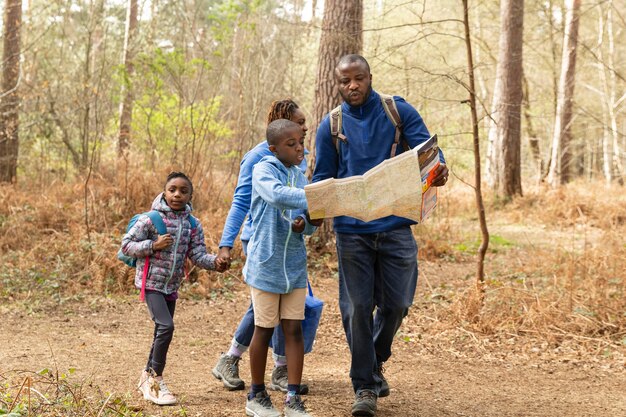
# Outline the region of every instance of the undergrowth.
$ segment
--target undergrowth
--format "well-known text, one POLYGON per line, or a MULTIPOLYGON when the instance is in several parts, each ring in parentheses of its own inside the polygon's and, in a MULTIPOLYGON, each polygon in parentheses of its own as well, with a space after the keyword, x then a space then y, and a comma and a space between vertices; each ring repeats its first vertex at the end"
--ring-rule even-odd
MULTIPOLYGON (((442 277, 446 287, 431 288, 431 296, 437 300, 436 317, 441 326, 462 326, 483 334, 510 333, 518 335, 538 335, 555 344, 567 337, 602 339, 615 346, 626 347, 626 246, 623 235, 626 230, 626 198, 621 187, 607 188, 575 183, 558 189, 534 188, 505 205, 490 195, 485 195, 491 239, 487 259, 483 301, 476 306, 474 261, 480 237, 472 191, 459 186, 441 190, 439 208, 432 219, 415 228, 421 262, 461 265, 465 276, 442 277)), ((115 255, 128 219, 135 213, 146 211, 163 186, 164 174, 144 174, 138 171, 130 175, 128 182, 106 177, 93 177, 88 184, 54 182, 43 188, 0 186, 0 196, 5 203, 0 208, 0 301, 43 310, 71 300, 80 300, 91 295, 124 294, 133 291, 133 271, 117 260, 115 255)), ((194 213, 202 222, 209 250, 216 251, 223 223, 228 211, 232 187, 219 180, 203 178, 194 193, 194 213)), ((200 299, 231 296, 241 282, 240 260, 225 274, 193 269, 184 295, 200 299)), ((325 243, 315 236, 311 241, 309 264, 312 276, 337 276, 337 262, 332 240, 325 243)), ((241 259, 240 248, 237 244, 233 256, 241 259)))

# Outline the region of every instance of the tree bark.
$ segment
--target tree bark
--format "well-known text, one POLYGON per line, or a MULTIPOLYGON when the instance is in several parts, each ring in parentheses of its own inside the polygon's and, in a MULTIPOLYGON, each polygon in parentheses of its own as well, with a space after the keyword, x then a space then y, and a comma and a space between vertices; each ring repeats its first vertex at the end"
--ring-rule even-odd
POLYGON ((318 57, 318 67, 315 88, 315 103, 312 116, 311 129, 309 133, 308 148, 310 152, 308 158, 309 172, 311 173, 315 164, 315 138, 317 129, 323 117, 331 110, 340 104, 341 100, 334 75, 334 69, 341 56, 348 54, 360 54, 362 49, 363 11, 363 5, 362 0, 347 1, 339 0, 326 0, 324 7, 324 13, 322 23, 322 29, 318 57))
POLYGON ((570 181, 570 174, 571 152, 570 148, 571 136, 571 125, 573 118, 572 110, 574 93, 579 17, 581 0, 566 0, 566 14, 562 61, 557 102, 557 109, 552 142, 550 166, 547 178, 548 183, 554 187, 570 181))
POLYGON ((492 121, 489 133, 489 142, 492 148, 489 157, 488 171, 487 176, 490 184, 496 193, 509 199, 516 195, 522 195, 521 174, 521 106, 523 93, 522 86, 523 69, 522 65, 523 47, 523 16, 524 8, 523 0, 501 0, 500 7, 501 28, 499 46, 499 54, 492 108, 492 121))
POLYGON ((128 0, 127 9, 126 24, 123 53, 123 63, 125 70, 123 87, 122 88, 122 100, 120 104, 118 143, 118 156, 122 158, 126 156, 130 143, 131 126, 132 118, 133 94, 131 80, 134 70, 133 60, 134 56, 134 50, 132 45, 138 22, 138 11, 137 0, 128 0))
POLYGON ((19 149, 19 136, 18 138, 20 96, 18 90, 20 79, 21 38, 20 34, 22 21, 22 0, 5 0, 3 60, 2 92, 0 98, 0 182, 15 183, 17 178, 17 164, 19 149))

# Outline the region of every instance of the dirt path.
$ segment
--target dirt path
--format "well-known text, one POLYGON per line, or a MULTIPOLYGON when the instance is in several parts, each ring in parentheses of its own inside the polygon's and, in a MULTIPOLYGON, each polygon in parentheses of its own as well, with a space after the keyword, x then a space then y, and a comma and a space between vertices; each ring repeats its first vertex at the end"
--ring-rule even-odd
MULTIPOLYGON (((135 389, 135 384, 144 363, 151 337, 151 323, 143 305, 135 297, 115 298, 93 298, 61 305, 51 312, 28 314, 9 305, 0 305, 0 332, 4 339, 0 346, 0 372, 19 370, 36 371, 46 367, 65 371, 71 367, 77 368, 74 378, 90 379, 105 392, 117 392, 152 416, 244 416, 244 393, 225 391, 209 372, 221 351, 227 348, 237 322, 247 305, 247 290, 238 285, 233 300, 199 300, 181 299, 177 309, 177 327, 165 374, 172 390, 177 394, 186 413, 181 413, 181 406, 161 408, 143 403, 135 389)), ((626 416, 626 371, 623 366, 606 366, 591 359, 580 358, 576 361, 537 361, 522 355, 498 354, 497 349, 466 356, 427 335, 423 338, 405 333, 394 344, 394 356, 388 364, 386 374, 392 389, 390 396, 379 401, 379 417, 401 416, 422 417, 467 416, 582 416, 609 417, 626 416)), ((307 405, 315 417, 349 416, 352 396, 348 375, 349 355, 341 327, 336 298, 336 282, 331 279, 319 279, 316 286, 318 295, 327 302, 314 353, 306 356, 304 377, 311 387, 311 394, 307 396, 307 405)), ((420 314, 419 308, 414 308, 405 322, 410 330, 420 314)), ((241 376, 249 382, 249 363, 246 356, 241 365, 241 376)), ((276 393, 272 396, 278 405, 284 396, 276 393)))

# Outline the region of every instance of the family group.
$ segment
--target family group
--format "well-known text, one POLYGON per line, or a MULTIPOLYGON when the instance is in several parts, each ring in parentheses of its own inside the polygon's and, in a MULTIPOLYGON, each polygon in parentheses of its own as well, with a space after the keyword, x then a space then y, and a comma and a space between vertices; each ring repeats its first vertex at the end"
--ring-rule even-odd
MULTIPOLYGON (((310 389, 302 380, 304 349, 302 329, 308 280, 304 235, 311 235, 322 221, 310 219, 304 189, 307 184, 305 138, 307 127, 304 112, 290 98, 271 103, 265 139, 243 157, 230 211, 227 216, 217 254, 207 253, 201 222, 191 215, 192 181, 182 172, 172 172, 166 179, 164 189, 154 200, 150 212, 138 216, 123 238, 120 252, 136 260, 135 286, 140 289, 155 327, 151 349, 138 386, 145 399, 160 405, 175 404, 176 399, 162 377, 174 328, 174 314, 186 258, 199 267, 223 272, 230 267, 232 249, 239 232, 245 259, 243 276, 250 289, 252 302, 236 330, 229 349, 221 355, 212 372, 229 390, 243 390, 245 385, 239 374, 238 361, 248 349, 250 357, 250 387, 245 403, 245 415, 259 417, 310 417, 302 398, 310 389), (264 384, 267 355, 271 343, 275 365, 268 386, 264 384), (267 389, 286 392, 282 411, 274 407, 267 389)), ((342 215, 333 220, 339 271, 339 305, 344 329, 351 354, 350 376, 355 395, 351 410, 352 416, 375 416, 378 399, 391 393, 383 373, 383 364, 390 358, 393 339, 412 303, 418 278, 417 245, 410 227, 416 222, 405 218, 391 216, 367 222, 342 215)), ((427 140, 430 135, 419 113, 401 97, 393 96, 394 106, 402 123, 392 123, 379 93, 372 89, 372 76, 368 62, 361 55, 347 55, 340 58, 335 69, 335 78, 343 103, 321 122, 316 135, 316 162, 311 181, 360 175, 383 161, 427 140), (333 113, 341 118, 340 132, 333 132, 333 113)), ((443 186, 449 176, 442 153, 433 186, 443 186)))

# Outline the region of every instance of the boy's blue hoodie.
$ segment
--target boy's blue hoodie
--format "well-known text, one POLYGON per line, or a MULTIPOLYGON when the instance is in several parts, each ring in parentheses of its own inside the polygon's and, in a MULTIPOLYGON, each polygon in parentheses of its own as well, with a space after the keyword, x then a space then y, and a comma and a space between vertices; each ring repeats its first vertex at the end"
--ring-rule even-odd
POLYGON ((303 233, 296 233, 291 230, 291 220, 299 216, 304 218, 307 205, 304 188, 308 181, 299 168, 295 166, 287 167, 274 156, 267 156, 254 166, 252 177, 252 192, 250 214, 253 232, 249 242, 247 259, 243 271, 246 283, 253 287, 264 291, 283 294, 291 292, 295 288, 306 288, 307 272, 306 251, 303 234, 313 234, 316 228, 307 222, 303 233))
MULTIPOLYGON (((263 140, 252 149, 245 154, 240 163, 240 170, 237 183, 232 202, 224 227, 219 247, 234 247, 235 240, 243 224, 243 228, 240 239, 245 242, 249 241, 252 234, 252 229, 251 220, 248 214, 250 209, 252 188, 252 174, 253 168, 263 157, 273 155, 266 140, 263 140)), ((303 173, 307 170, 306 158, 299 166, 303 173)), ((309 152, 305 148, 305 157, 309 152)))

